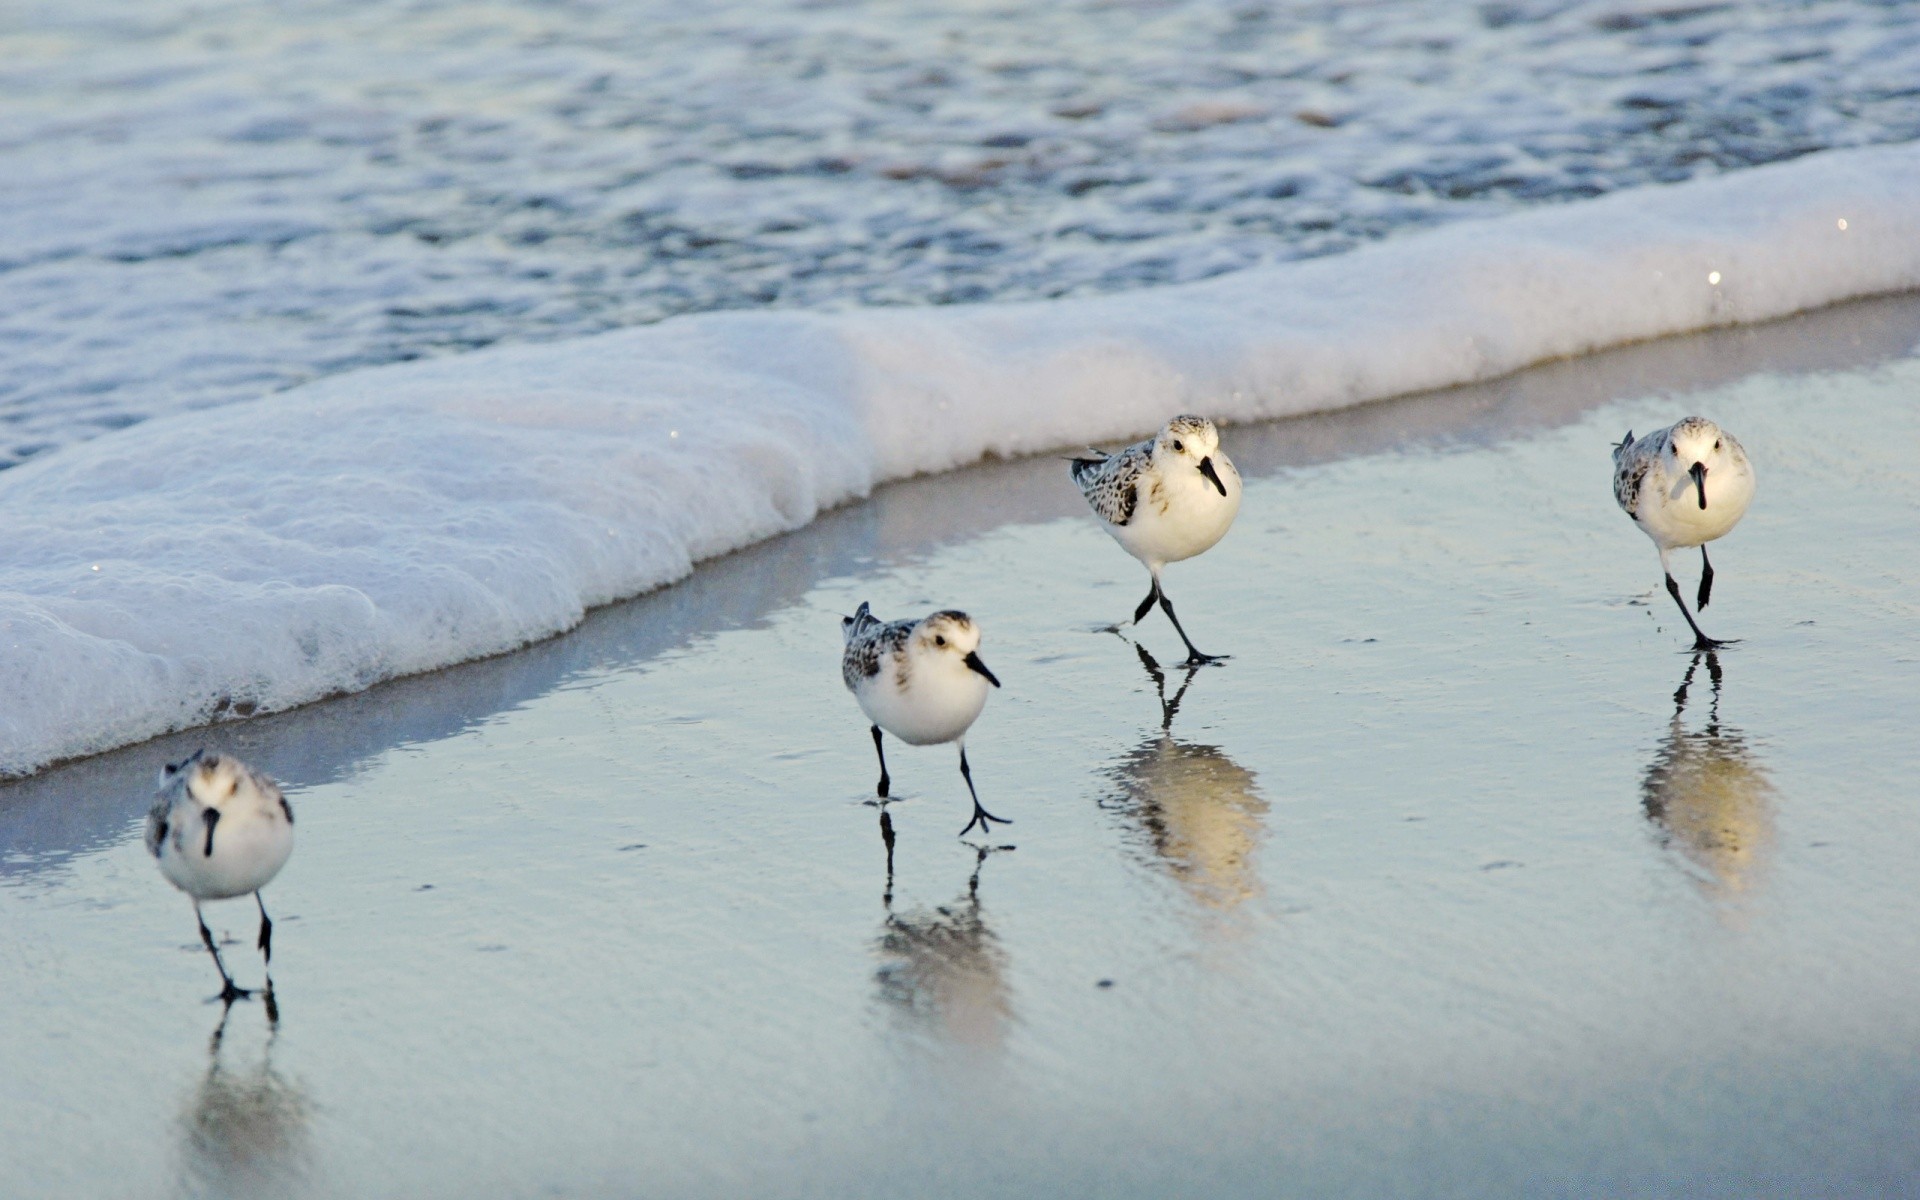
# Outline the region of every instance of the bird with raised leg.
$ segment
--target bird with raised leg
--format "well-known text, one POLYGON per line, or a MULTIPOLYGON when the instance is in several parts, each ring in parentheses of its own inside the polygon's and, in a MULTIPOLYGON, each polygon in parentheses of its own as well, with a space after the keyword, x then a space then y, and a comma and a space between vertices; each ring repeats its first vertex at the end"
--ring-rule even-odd
POLYGON ((868 718, 881 772, 876 793, 884 801, 890 794, 890 780, 884 756, 882 730, 913 746, 953 742, 959 747, 959 765, 973 801, 973 817, 961 832, 964 837, 977 823, 984 835, 991 830, 989 822, 1012 823, 988 812, 980 805, 966 754, 964 736, 984 708, 988 686, 999 687, 1000 682, 979 657, 980 630, 966 613, 947 609, 922 618, 885 622, 872 615, 864 601, 853 616, 843 618, 843 680, 868 718))
POLYGON ((1072 477, 1107 532, 1151 572, 1151 589, 1133 614, 1133 625, 1143 621, 1157 603, 1171 621, 1189 651, 1186 666, 1217 662, 1228 656, 1203 654, 1186 634, 1160 581, 1164 566, 1197 556, 1220 541, 1237 515, 1241 497, 1240 475, 1220 446, 1217 428, 1205 417, 1184 415, 1173 418, 1156 436, 1110 454, 1095 449, 1069 460, 1072 477))
POLYGON ((1702 612, 1709 603, 1714 574, 1705 544, 1726 535, 1740 520, 1751 502, 1755 485, 1753 470, 1738 440, 1708 419, 1692 416, 1636 440, 1631 431, 1614 447, 1614 491, 1619 506, 1657 546, 1666 588, 1695 634, 1694 650, 1706 651, 1731 643, 1706 636, 1686 604, 1672 572, 1671 555, 1675 549, 1701 548, 1702 566, 1695 607, 1702 612))
MULTIPOLYGON (((192 900, 201 939, 220 973, 223 988, 218 998, 227 1003, 255 994, 234 984, 200 909, 203 902, 253 895, 261 916, 256 946, 263 953, 263 966, 270 966, 272 925, 259 891, 276 876, 293 851, 293 812, 280 788, 269 778, 230 756, 200 751, 181 762, 167 765, 162 771, 158 795, 148 817, 144 841, 164 877, 192 900)), ((270 1008, 274 1002, 270 973, 263 990, 270 1008)))

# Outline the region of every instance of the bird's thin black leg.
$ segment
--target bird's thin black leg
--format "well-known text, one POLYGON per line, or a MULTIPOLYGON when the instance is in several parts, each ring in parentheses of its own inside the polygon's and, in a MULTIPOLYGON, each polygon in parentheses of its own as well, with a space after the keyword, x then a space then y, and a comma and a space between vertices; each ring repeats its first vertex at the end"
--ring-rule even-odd
POLYGON ((271 958, 271 945, 272 923, 264 907, 264 903, 260 893, 256 890, 255 895, 261 918, 261 924, 257 941, 257 947, 263 954, 263 961, 270 966, 271 958))
POLYGON ((883 799, 889 797, 890 781, 885 762, 882 741, 882 732, 877 724, 871 727, 872 735, 878 758, 881 772, 877 788, 877 795, 883 799))
POLYGON ((1687 609, 1681 596, 1678 584, 1670 573, 1665 576, 1666 587, 1696 636, 1695 649, 1699 651, 1714 649, 1728 643, 1710 638, 1701 630, 1691 613, 1687 609))
POLYGON ((963 745, 960 750, 960 770, 966 782, 973 800, 974 810, 973 817, 961 832, 960 836, 964 836, 972 830, 975 824, 979 825, 984 835, 991 833, 989 822, 997 822, 1010 825, 1012 820, 992 815, 981 806, 975 788, 963 745))
POLYGON ((225 967, 210 931, 206 925, 196 900, 194 907, 199 930, 203 943, 213 958, 223 981, 223 990, 218 998, 229 1004, 235 999, 250 996, 252 992, 237 987, 225 967))
POLYGON ((1183 665, 1197 665, 1221 661, 1230 656, 1220 655, 1208 655, 1198 650, 1185 633, 1166 594, 1161 590, 1158 602, 1182 638, 1189 652, 1189 656, 1183 665))
POLYGON ((1138 625, 1150 612, 1161 596, 1158 580, 1156 576, 1152 582, 1149 593, 1137 607, 1133 616, 1133 624, 1138 625))
POLYGON ((1703 567, 1697 594, 1696 605, 1697 610, 1703 611, 1708 605, 1714 574, 1707 552, 1706 546, 1702 544, 1701 548, 1703 567))

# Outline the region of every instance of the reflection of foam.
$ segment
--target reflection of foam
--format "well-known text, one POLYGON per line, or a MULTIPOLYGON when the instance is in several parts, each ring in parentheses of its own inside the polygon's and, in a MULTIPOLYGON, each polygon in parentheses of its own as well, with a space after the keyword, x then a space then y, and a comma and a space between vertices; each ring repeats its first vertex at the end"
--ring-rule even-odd
POLYGON ((1687 694, 1702 656, 1696 656, 1678 692, 1669 731, 1642 781, 1643 806, 1649 820, 1661 831, 1662 841, 1704 872, 1703 879, 1714 892, 1729 895, 1747 890, 1773 842, 1773 786, 1740 731, 1719 725, 1718 714, 1721 673, 1716 656, 1705 655, 1714 689, 1708 722, 1700 732, 1689 731, 1683 723, 1687 694))
POLYGON ((1148 837, 1154 854, 1198 903, 1214 908, 1228 909, 1259 893, 1260 885, 1253 861, 1268 806, 1256 791, 1255 775, 1214 746, 1183 743, 1163 732, 1129 753, 1111 772, 1121 789, 1119 807, 1148 837))
POLYGON ((977 869, 964 896, 951 904, 930 909, 921 908, 902 914, 890 910, 875 947, 883 962, 876 973, 881 1000, 912 1023, 946 1042, 977 1048, 997 1047, 1003 1040, 1012 1012, 1004 952, 982 918, 977 869))
POLYGON ((224 1065, 220 1034, 216 1034, 209 1067, 183 1117, 183 1190, 189 1195, 269 1196, 291 1194, 302 1181, 309 1156, 308 1122, 311 1106, 302 1089, 273 1070, 264 1046, 257 1062, 237 1071, 224 1065))

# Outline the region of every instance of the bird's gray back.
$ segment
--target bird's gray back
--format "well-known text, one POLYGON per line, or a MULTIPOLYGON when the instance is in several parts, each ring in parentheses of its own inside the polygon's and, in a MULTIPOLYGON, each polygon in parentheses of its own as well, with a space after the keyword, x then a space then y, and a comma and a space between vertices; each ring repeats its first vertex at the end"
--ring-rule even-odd
POLYGON ((1131 520, 1136 507, 1138 483, 1151 464, 1152 438, 1130 446, 1112 455, 1097 459, 1079 458, 1070 461, 1072 477, 1095 512, 1110 524, 1123 527, 1131 520))
POLYGON ((1637 509, 1642 482, 1666 448, 1669 430, 1663 429, 1635 440, 1630 430, 1614 450, 1615 466, 1614 488, 1617 503, 1630 517, 1637 519, 1637 509))
POLYGON ((149 853, 157 859, 161 856, 162 848, 169 831, 169 824, 174 803, 184 790, 176 786, 170 786, 160 792, 149 811, 144 836, 145 844, 149 853))
POLYGON ((848 690, 857 690, 863 680, 871 679, 879 673, 882 663, 902 652, 917 622, 913 620, 900 620, 883 623, 869 616, 869 624, 858 632, 850 630, 843 656, 843 680, 848 690))

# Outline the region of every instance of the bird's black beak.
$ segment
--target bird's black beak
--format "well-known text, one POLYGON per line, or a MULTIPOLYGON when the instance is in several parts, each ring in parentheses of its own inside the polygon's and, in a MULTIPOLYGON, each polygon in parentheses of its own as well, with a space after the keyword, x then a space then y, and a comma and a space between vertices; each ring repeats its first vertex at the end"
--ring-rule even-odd
POLYGON ((1218 490, 1223 497, 1227 495, 1227 490, 1212 463, 1210 457, 1204 457, 1199 464, 1199 470, 1218 490))
POLYGON ((1699 507, 1703 510, 1707 508, 1707 500, 1704 489, 1704 481, 1708 470, 1704 463, 1696 462, 1689 469, 1689 473, 1695 481, 1698 494, 1699 507))
POLYGON ((970 652, 965 656, 964 663, 970 669, 986 678, 994 687, 1001 687, 1000 682, 981 660, 977 652, 970 652))

